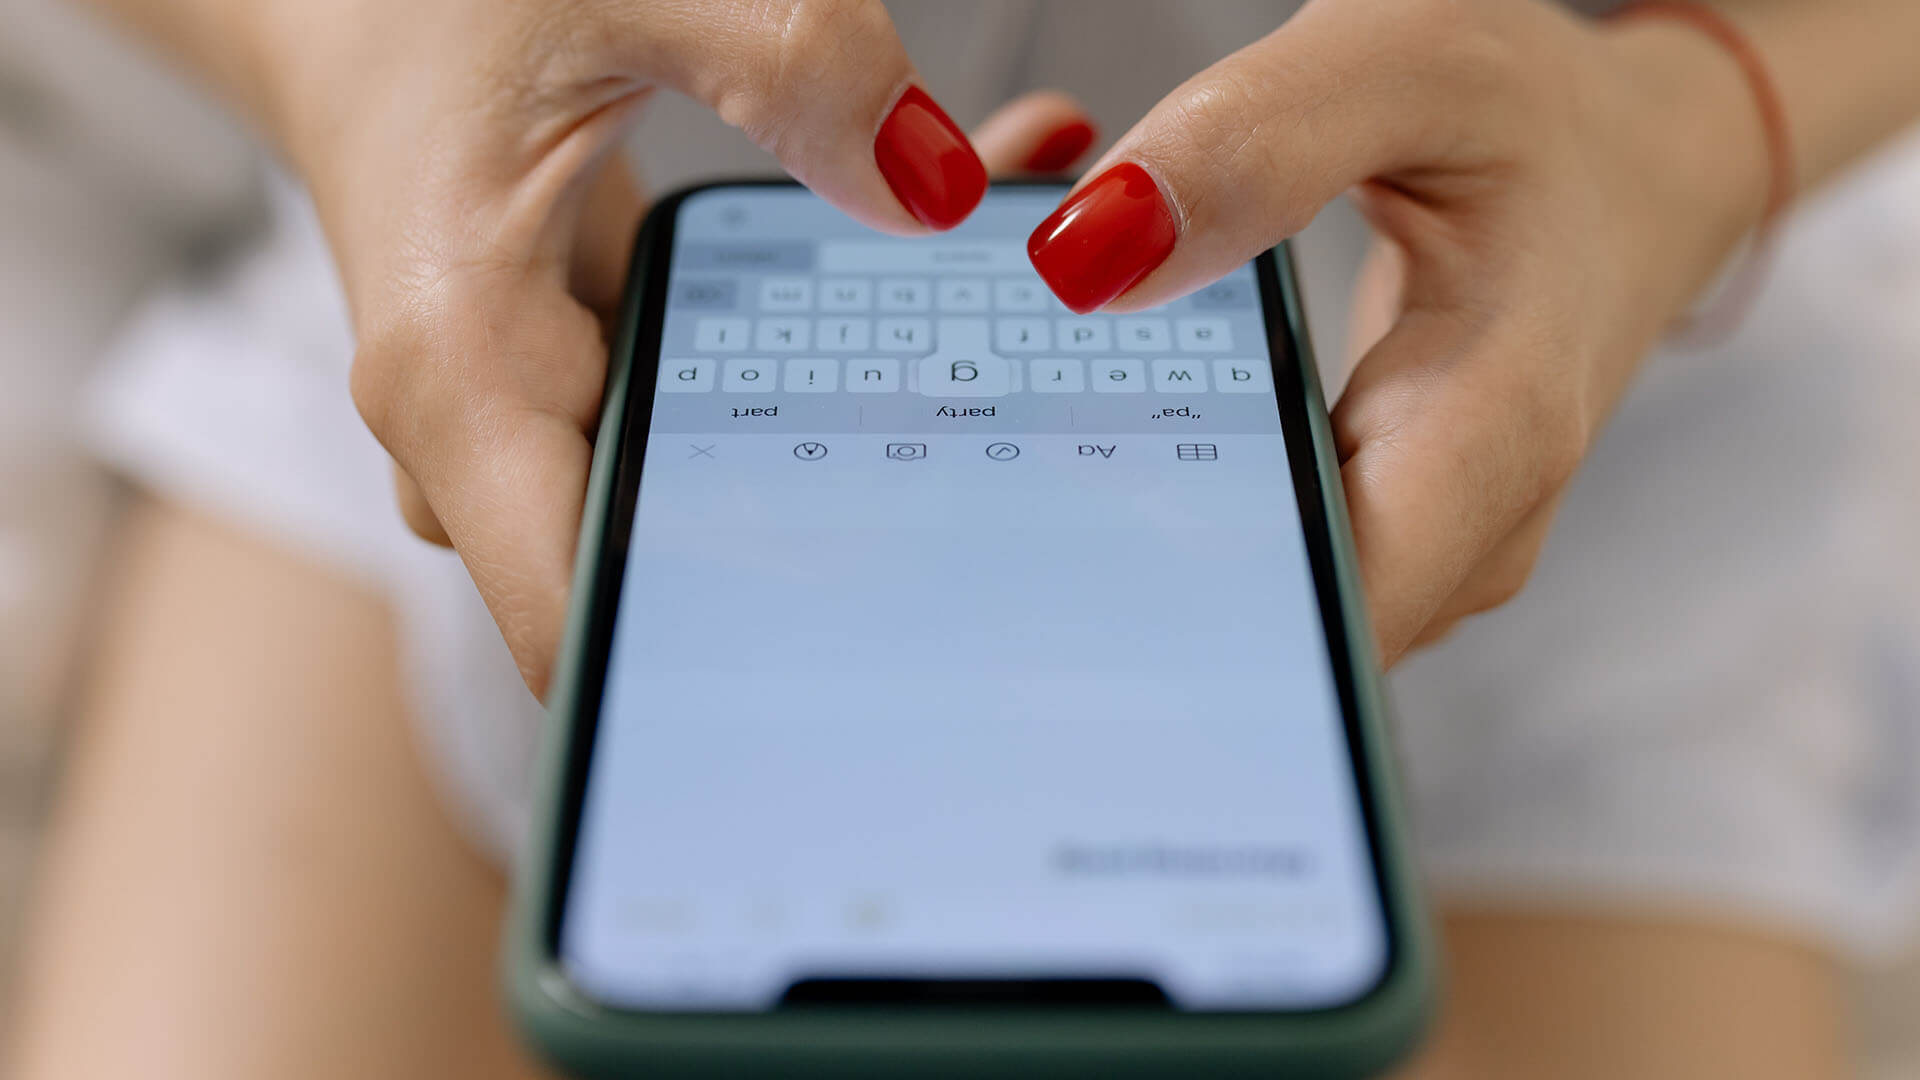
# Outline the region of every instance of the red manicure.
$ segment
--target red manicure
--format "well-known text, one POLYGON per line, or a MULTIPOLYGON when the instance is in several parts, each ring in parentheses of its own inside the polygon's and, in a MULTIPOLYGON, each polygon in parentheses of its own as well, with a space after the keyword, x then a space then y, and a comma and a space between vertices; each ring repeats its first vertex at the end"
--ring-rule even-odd
POLYGON ((1059 128, 1046 137, 1032 152, 1022 166, 1029 172, 1056 172, 1065 169, 1086 152, 1096 138, 1096 129, 1085 120, 1076 120, 1059 128))
POLYGON ((1175 244, 1175 218, 1151 176, 1138 164, 1124 163, 1109 169, 1077 191, 1038 227, 1028 239, 1028 253, 1033 266, 1063 303, 1077 313, 1088 313, 1113 300, 1164 261, 1175 244))
POLYGON ((900 202, 915 218, 934 229, 949 229, 962 221, 981 200, 987 185, 987 171, 961 130, 923 90, 915 86, 908 88, 880 128, 874 144, 875 161, 881 173, 900 202))

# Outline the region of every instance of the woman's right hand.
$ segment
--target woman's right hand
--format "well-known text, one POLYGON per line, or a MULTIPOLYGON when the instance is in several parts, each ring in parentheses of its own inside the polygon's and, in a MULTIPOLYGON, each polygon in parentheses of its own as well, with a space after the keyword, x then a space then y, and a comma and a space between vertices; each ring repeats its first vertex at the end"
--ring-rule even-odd
MULTIPOLYGON (((458 549, 534 691, 542 692, 561 628, 606 362, 601 318, 615 307, 642 198, 614 149, 648 94, 665 87, 703 102, 773 155, 796 178, 861 222, 893 234, 914 234, 955 226, 982 198, 988 173, 966 137, 925 93, 879 0, 691 0, 639 3, 556 0, 352 0, 330 4, 187 0, 224 6, 227 32, 246 42, 224 72, 310 188, 339 266, 356 330, 353 395, 369 426, 398 463, 401 504, 415 530, 458 549)), ((1044 119, 1072 106, 1052 99, 1023 107, 1044 119)))

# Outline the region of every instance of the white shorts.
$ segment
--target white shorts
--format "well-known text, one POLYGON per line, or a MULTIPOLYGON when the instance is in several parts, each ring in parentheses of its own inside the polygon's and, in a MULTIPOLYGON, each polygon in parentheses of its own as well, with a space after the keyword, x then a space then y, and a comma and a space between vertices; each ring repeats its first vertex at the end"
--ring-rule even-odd
MULTIPOLYGON (((1920 450, 1909 422, 1920 387, 1920 156, 1916 143, 1809 209, 1792 230, 1764 302, 1736 341, 1714 352, 1656 356, 1572 489, 1532 586, 1520 600, 1407 663, 1393 676, 1417 839, 1439 893, 1459 898, 1702 911, 1775 923, 1859 955, 1886 951, 1907 928, 1920 878, 1920 551, 1920 450)), ((216 512, 387 591, 402 624, 414 707, 438 782, 480 845, 509 859, 526 827, 534 741, 542 719, 456 557, 412 538, 392 505, 387 459, 357 419, 346 389, 351 348, 343 304, 304 198, 285 186, 275 192, 272 229, 219 281, 158 296, 133 323, 91 394, 90 437, 104 458, 160 494, 216 512)))

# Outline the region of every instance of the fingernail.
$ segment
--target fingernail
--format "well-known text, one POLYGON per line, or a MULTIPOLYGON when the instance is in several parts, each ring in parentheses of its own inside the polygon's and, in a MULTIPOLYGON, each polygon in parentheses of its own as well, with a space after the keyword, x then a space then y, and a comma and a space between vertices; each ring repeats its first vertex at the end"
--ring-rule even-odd
POLYGON ((934 229, 949 229, 963 220, 980 201, 987 185, 987 171, 962 131, 926 92, 915 86, 908 88, 880 128, 874 146, 875 161, 881 173, 900 202, 915 218, 934 229))
POLYGON ((1028 256, 1041 277, 1067 307, 1083 315, 1113 300, 1165 260, 1175 244, 1175 217, 1149 174, 1137 164, 1124 163, 1111 168, 1078 190, 1037 228, 1028 240, 1028 256))
POLYGON ((1075 120, 1059 128, 1047 136, 1032 152, 1023 164, 1024 170, 1032 172, 1055 172, 1065 169, 1086 152, 1096 138, 1096 129, 1085 120, 1075 120))

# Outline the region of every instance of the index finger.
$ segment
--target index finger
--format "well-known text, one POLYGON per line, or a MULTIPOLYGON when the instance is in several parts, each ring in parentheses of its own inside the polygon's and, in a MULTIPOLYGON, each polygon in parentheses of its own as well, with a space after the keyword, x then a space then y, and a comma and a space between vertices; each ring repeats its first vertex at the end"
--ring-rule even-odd
POLYGON ((1459 72, 1458 53, 1476 48, 1453 4, 1414 2, 1312 3, 1277 31, 1195 76, 1161 101, 1112 148, 1028 241, 1033 265, 1064 303, 1075 311, 1144 309, 1198 288, 1304 228, 1325 204, 1359 182, 1410 165, 1437 166, 1456 153, 1460 100, 1436 89, 1480 77, 1459 72))

